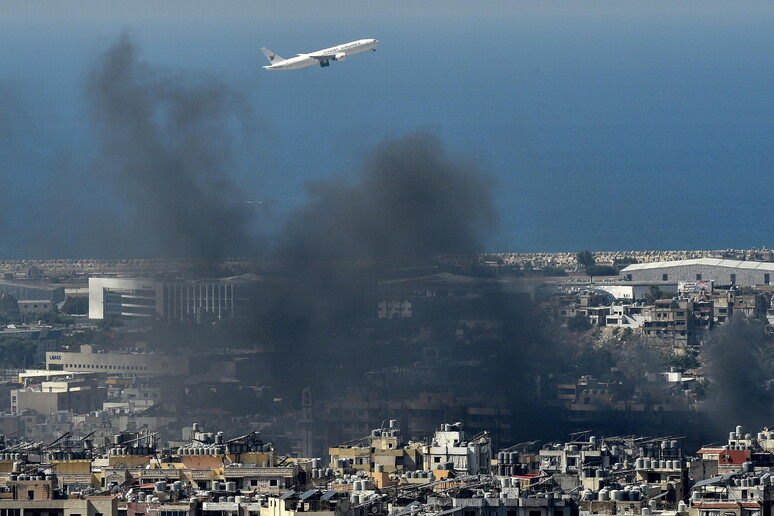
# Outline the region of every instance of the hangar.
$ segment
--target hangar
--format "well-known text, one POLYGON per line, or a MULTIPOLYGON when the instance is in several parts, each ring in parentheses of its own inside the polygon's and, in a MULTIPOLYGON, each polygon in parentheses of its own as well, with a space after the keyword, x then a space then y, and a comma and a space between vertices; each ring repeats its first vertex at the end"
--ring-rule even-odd
POLYGON ((715 285, 749 287, 765 285, 770 285, 774 274, 774 263, 768 262, 733 260, 710 258, 632 264, 621 270, 622 279, 626 281, 643 282, 677 282, 714 281, 715 285))

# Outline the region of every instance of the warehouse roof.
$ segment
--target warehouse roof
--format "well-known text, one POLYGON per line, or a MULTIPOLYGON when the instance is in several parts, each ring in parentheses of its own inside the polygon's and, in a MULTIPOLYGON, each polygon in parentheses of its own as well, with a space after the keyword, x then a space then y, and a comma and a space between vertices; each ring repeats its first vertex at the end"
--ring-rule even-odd
POLYGON ((709 266, 739 269, 744 269, 770 271, 774 272, 774 263, 770 262, 747 261, 739 260, 732 260, 712 258, 700 258, 698 259, 692 259, 669 261, 644 263, 632 264, 621 270, 622 273, 643 270, 659 269, 684 266, 709 266))

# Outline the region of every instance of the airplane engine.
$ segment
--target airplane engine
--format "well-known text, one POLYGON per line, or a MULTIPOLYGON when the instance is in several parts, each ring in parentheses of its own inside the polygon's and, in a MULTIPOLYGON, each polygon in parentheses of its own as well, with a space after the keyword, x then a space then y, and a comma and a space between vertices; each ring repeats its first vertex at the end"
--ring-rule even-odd
POLYGON ((346 54, 344 53, 339 53, 334 56, 334 60, 338 61, 342 61, 346 59, 346 54))

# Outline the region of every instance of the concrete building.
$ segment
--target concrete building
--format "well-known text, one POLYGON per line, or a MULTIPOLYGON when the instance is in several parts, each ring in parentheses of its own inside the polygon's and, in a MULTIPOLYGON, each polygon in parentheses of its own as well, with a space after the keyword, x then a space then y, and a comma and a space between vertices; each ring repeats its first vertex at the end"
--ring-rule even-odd
POLYGON ((430 444, 423 447, 423 454, 424 464, 431 469, 451 469, 455 471, 470 474, 479 474, 488 473, 492 456, 491 442, 486 435, 476 436, 469 441, 459 422, 454 424, 444 424, 441 429, 437 430, 430 444))
POLYGON ((189 374, 189 358, 185 356, 174 356, 151 353, 95 353, 91 345, 82 345, 79 352, 59 351, 47 353, 45 358, 47 370, 62 370, 66 371, 117 374, 184 376, 189 374))
POLYGON ((261 284, 270 280, 251 274, 211 280, 183 281, 166 282, 164 286, 164 315, 171 321, 201 323, 207 320, 217 320, 249 317, 254 313, 253 308, 255 303, 261 302, 271 289, 261 289, 261 284))
POLYGON ((674 300, 657 300, 653 306, 649 307, 650 315, 646 315, 642 328, 642 333, 645 338, 658 340, 660 342, 670 342, 672 346, 682 348, 696 344, 694 328, 694 320, 692 312, 693 305, 691 301, 682 299, 674 300))
POLYGON ((163 315, 163 283, 148 278, 126 277, 90 277, 89 282, 89 319, 100 320, 108 318, 130 318, 150 319, 163 315))
POLYGON ((774 502, 774 486, 770 482, 768 473, 753 473, 751 470, 728 473, 698 482, 694 486, 691 493, 689 512, 690 516, 770 516, 772 512, 772 502, 774 502))
POLYGON ((19 414, 27 410, 43 414, 48 414, 59 411, 72 411, 76 413, 86 413, 100 408, 106 394, 104 389, 99 389, 96 380, 84 378, 64 379, 50 381, 43 381, 38 384, 29 384, 23 388, 11 390, 11 413, 19 414))
POLYGON ((40 300, 19 300, 18 303, 19 310, 25 321, 29 320, 31 315, 37 314, 41 314, 53 311, 56 306, 47 299, 42 299, 40 300))
POLYGON ((65 300, 64 294, 65 288, 61 285, 45 283, 39 280, 14 280, 0 279, 0 296, 7 294, 11 295, 18 300, 43 300, 52 306, 65 300))
POLYGON ((396 426, 395 421, 391 419, 389 428, 381 428, 372 430, 369 436, 350 446, 338 446, 329 448, 330 462, 329 466, 340 472, 346 469, 351 469, 368 472, 381 472, 390 473, 404 471, 414 471, 422 468, 421 444, 417 443, 406 443, 403 438, 401 430, 396 426))

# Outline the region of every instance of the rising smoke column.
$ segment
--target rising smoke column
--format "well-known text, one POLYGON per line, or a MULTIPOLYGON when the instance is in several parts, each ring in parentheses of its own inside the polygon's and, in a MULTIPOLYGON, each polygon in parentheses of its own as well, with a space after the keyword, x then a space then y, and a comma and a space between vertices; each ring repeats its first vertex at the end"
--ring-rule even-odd
POLYGON ((388 365, 374 363, 374 350, 363 346, 364 341, 350 332, 364 319, 373 319, 376 309, 376 284, 386 263, 428 264, 438 254, 482 252, 484 239, 492 229, 495 218, 489 183, 474 164, 461 162, 448 155, 436 138, 425 133, 383 142, 366 160, 353 181, 336 178, 318 181, 309 186, 309 201, 292 213, 277 240, 277 257, 286 264, 285 275, 292 280, 275 291, 256 317, 257 326, 264 337, 279 344, 283 350, 292 350, 299 359, 291 364, 304 370, 304 377, 341 366, 351 373, 388 365))
POLYGON ((462 163, 447 155, 437 139, 427 134, 419 134, 382 143, 366 162, 358 181, 352 184, 336 179, 312 183, 309 188, 309 202, 292 214, 279 239, 279 255, 295 261, 421 259, 441 254, 479 253, 483 251, 483 238, 491 231, 495 218, 489 185, 473 163, 462 163))
POLYGON ((774 397, 765 382, 771 378, 765 367, 763 357, 764 350, 771 347, 770 339, 765 335, 765 323, 737 315, 721 327, 713 331, 701 350, 700 358, 707 369, 710 382, 708 399, 703 407, 709 421, 719 435, 737 425, 742 424, 753 431, 757 428, 771 424, 771 412, 774 407, 774 397))
MULTIPOLYGON (((13 128, 13 122, 16 117, 12 114, 14 109, 14 103, 10 96, 11 90, 4 84, 0 83, 0 180, 5 185, 10 183, 11 168, 10 149, 9 142, 12 136, 13 128)), ((4 218, 4 213, 0 211, 0 228, 3 228, 4 218)), ((0 201, 5 206, 7 206, 7 202, 4 194, 0 201)))
POLYGON ((122 238, 132 243, 117 252, 137 256, 212 259, 249 253, 251 240, 245 229, 247 216, 229 179, 229 173, 234 164, 235 135, 250 123, 251 114, 243 98, 219 80, 211 77, 182 72, 174 72, 150 66, 138 59, 136 44, 124 33, 98 61, 89 76, 88 90, 94 123, 101 145, 98 172, 108 174, 114 179, 116 189, 130 209, 122 238))

